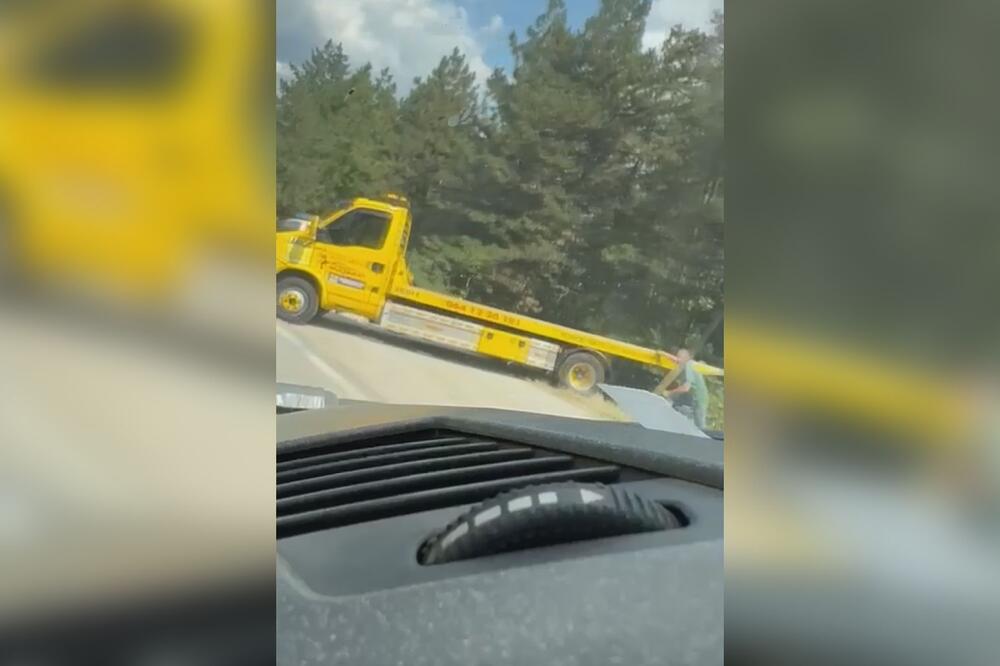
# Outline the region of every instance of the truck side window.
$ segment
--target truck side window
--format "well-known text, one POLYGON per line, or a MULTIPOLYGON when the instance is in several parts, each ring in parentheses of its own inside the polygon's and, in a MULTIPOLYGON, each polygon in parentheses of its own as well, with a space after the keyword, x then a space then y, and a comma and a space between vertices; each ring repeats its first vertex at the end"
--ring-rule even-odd
POLYGON ((346 247, 351 246, 378 249, 382 248, 388 235, 390 216, 385 213, 362 209, 358 209, 349 212, 339 219, 328 225, 317 234, 317 240, 323 243, 346 247))

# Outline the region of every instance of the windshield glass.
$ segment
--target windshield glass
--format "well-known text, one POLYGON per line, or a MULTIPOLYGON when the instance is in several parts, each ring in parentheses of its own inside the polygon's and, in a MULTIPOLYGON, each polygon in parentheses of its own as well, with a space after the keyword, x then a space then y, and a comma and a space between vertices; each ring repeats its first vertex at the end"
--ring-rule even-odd
POLYGON ((604 420, 642 421, 602 386, 623 386, 659 394, 658 406, 709 432, 723 429, 723 21, 721 0, 701 0, 685 4, 616 0, 596 2, 533 1, 493 7, 447 1, 434 3, 441 13, 394 13, 375 2, 351 7, 359 22, 336 20, 338 2, 278 3, 277 202, 279 220, 303 211, 348 211, 324 226, 307 252, 278 245, 278 381, 321 387, 347 398, 393 403, 492 407, 604 420))

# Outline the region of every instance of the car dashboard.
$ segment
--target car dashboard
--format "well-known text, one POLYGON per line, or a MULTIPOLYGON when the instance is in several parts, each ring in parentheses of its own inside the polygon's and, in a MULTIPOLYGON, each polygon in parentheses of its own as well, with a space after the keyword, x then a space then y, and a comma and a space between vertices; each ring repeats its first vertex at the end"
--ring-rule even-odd
POLYGON ((354 403, 332 400, 322 409, 287 410, 277 417, 277 499, 276 643, 278 664, 718 664, 723 662, 723 443, 710 439, 650 430, 635 424, 590 421, 499 410, 354 403))

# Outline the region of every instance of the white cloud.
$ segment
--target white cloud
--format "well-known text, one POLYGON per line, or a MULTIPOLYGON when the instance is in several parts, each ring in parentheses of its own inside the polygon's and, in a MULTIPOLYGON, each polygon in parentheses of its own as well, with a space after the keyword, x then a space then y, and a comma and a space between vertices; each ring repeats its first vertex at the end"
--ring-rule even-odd
POLYGON ((711 19, 715 11, 723 11, 724 0, 654 0, 647 22, 646 31, 643 36, 643 47, 648 48, 656 48, 664 41, 672 26, 679 24, 687 28, 698 28, 707 31, 711 26, 711 19))
POLYGON ((505 26, 502 17, 499 15, 493 15, 488 23, 479 30, 487 35, 495 35, 501 32, 505 26))
POLYGON ((470 67, 482 84, 491 72, 483 57, 483 46, 476 39, 476 30, 470 27, 466 10, 447 0, 308 0, 316 30, 324 37, 341 43, 354 66, 370 61, 376 70, 387 66, 393 74, 401 92, 407 92, 414 76, 426 76, 442 57, 456 47, 465 54, 470 67))
POLYGON ((291 78, 292 72, 291 68, 288 63, 280 61, 276 61, 276 93, 280 93, 281 80, 291 78))

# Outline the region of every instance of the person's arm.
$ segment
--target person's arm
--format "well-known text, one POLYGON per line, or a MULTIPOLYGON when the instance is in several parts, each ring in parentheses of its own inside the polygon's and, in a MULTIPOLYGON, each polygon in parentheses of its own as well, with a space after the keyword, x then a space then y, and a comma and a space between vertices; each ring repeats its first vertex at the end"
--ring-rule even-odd
POLYGON ((690 393, 692 384, 691 385, 693 369, 690 363, 686 363, 682 371, 682 382, 677 386, 667 392, 668 395, 681 394, 690 393))

